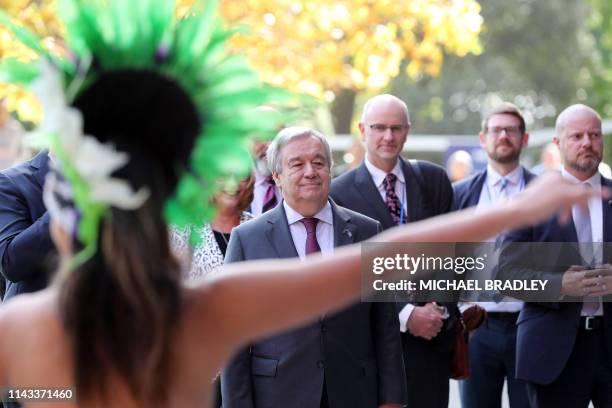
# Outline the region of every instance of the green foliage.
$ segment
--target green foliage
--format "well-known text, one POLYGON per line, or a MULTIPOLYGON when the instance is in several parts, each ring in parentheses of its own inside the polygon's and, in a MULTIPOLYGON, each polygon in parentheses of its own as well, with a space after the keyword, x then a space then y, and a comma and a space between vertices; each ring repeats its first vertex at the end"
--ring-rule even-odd
MULTIPOLYGON (((436 78, 423 77, 414 83, 399 77, 391 90, 405 99, 413 112, 414 132, 440 134, 476 134, 479 129, 482 114, 492 106, 503 100, 513 101, 522 108, 530 129, 552 125, 557 114, 563 107, 576 102, 592 103, 590 84, 590 70, 600 51, 590 32, 588 23, 592 11, 589 4, 580 1, 536 0, 481 0, 485 29, 482 35, 484 51, 480 56, 469 55, 463 58, 450 56, 446 59, 441 75, 436 78)), ((611 7, 609 0, 594 0, 606 4, 607 9, 611 7)))

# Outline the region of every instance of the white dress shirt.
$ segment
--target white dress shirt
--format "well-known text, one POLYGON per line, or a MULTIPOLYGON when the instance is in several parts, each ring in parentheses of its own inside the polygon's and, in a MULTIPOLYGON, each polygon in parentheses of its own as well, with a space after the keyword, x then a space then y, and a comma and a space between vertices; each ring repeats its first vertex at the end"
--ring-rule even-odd
MULTIPOLYGON (((489 165, 488 164, 486 172, 487 175, 482 187, 477 206, 478 210, 486 208, 501 200, 509 198, 515 195, 523 190, 525 186, 523 168, 519 166, 506 175, 504 177, 500 174, 489 165), (504 191, 501 191, 503 177, 508 181, 504 191)), ((495 242, 495 236, 488 238, 487 242, 495 242)))
MULTIPOLYGON (((401 167, 399 158, 391 172, 398 178, 395 185, 395 191, 404 213, 404 221, 406 218, 407 209, 406 196, 406 182, 401 167)), ((370 162, 367 153, 364 162, 366 167, 371 176, 373 181, 379 192, 382 200, 386 203, 386 193, 383 182, 388 173, 378 168, 370 162)), ((407 322, 415 306, 411 304, 407 304, 399 313, 400 331, 405 333, 407 330, 407 322)))
MULTIPOLYGON (((504 176, 500 174, 488 164, 486 178, 483 184, 477 207, 477 212, 491 206, 499 201, 509 199, 520 192, 525 189, 524 173, 523 168, 519 166, 504 176), (503 177, 507 180, 507 186, 501 191, 503 177)), ((512 300, 504 300, 500 302, 475 302, 489 312, 505 312, 509 313, 521 311, 524 302, 512 300)), ((492 236, 483 242, 495 242, 497 236, 492 236)))
MULTIPOLYGON (((592 237, 592 242, 594 245, 594 256, 593 263, 596 265, 601 265, 603 261, 603 230, 603 210, 602 199, 596 196, 590 198, 588 204, 590 214, 592 237)), ((562 176, 571 182, 580 183, 586 183, 590 185, 593 190, 599 193, 601 192, 601 176, 599 172, 597 172, 590 178, 584 181, 579 180, 571 174, 564 168, 562 168, 562 176)), ((599 306, 594 315, 599 316, 603 315, 603 306, 600 297, 599 300, 599 306)), ((573 219, 576 219, 576 214, 579 210, 577 206, 572 206, 572 215, 573 219)), ((582 315, 586 315, 588 313, 581 313, 582 315)))
MULTIPOLYGON (((322 254, 326 255, 333 253, 334 243, 333 217, 331 205, 328 200, 325 206, 317 213, 313 217, 319 220, 316 227, 316 236, 322 254)), ((305 249, 307 234, 305 226, 300 220, 306 218, 292 208, 283 199, 283 204, 294 245, 301 260, 306 256, 305 249)))
MULTIPOLYGON (((394 167, 390 173, 394 174, 397 178, 395 185, 395 191, 404 212, 404 221, 406 218, 406 213, 407 209, 406 200, 406 182, 401 167, 400 160, 398 159, 394 167)), ((386 192, 384 186, 384 180, 388 173, 380 169, 371 163, 366 153, 366 157, 364 162, 367 169, 371 176, 373 181, 379 192, 383 202, 386 202, 386 192)))

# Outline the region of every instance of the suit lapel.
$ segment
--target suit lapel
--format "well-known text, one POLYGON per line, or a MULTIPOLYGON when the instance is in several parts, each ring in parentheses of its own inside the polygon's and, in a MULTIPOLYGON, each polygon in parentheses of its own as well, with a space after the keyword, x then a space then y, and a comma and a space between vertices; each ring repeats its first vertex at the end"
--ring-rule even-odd
MULTIPOLYGON (((603 263, 610 263, 612 260, 612 246, 608 243, 612 242, 612 200, 606 198, 602 198, 602 203, 603 245, 603 263)), ((602 177, 602 186, 610 188, 612 187, 612 180, 606 179, 602 177)), ((606 299, 610 300, 612 297, 608 296, 606 299)))
POLYGON ((469 190, 466 206, 461 208, 472 207, 477 206, 481 195, 482 190, 484 186, 484 181, 486 180, 487 172, 486 170, 479 174, 476 178, 473 183, 470 187, 470 192, 469 190))
POLYGON ((283 203, 281 202, 273 209, 269 211, 265 234, 267 239, 279 258, 286 258, 299 257, 292 238, 284 209, 283 203))
MULTIPOLYGON (((334 201, 330 198, 329 200, 332 208, 334 239, 334 248, 354 243, 357 230, 357 226, 351 222, 351 217, 344 209, 336 205, 334 201)), ((322 321, 326 319, 328 315, 327 311, 320 316, 319 320, 322 321)))
MULTIPOLYGON (((612 246, 608 243, 612 242, 612 199, 602 198, 603 240, 603 263, 611 263, 612 259, 612 246)), ((608 295, 603 298, 604 304, 604 316, 608 316, 608 324, 610 321, 609 317, 612 313, 612 295, 608 295)), ((610 188, 612 187, 612 180, 602 177, 602 186, 610 188)))
POLYGON ((32 169, 32 174, 41 191, 44 185, 45 179, 49 169, 49 159, 48 152, 45 150, 38 153, 30 162, 30 166, 32 169))
POLYGON ((419 220, 423 217, 421 213, 425 203, 423 203, 423 195, 415 174, 409 164, 406 163, 403 159, 399 158, 406 185, 406 203, 402 203, 407 207, 407 211, 406 222, 413 222, 419 220))
MULTIPOLYGON (((603 227, 603 242, 612 242, 612 200, 606 198, 602 198, 602 205, 603 227)), ((602 186, 612 188, 612 180, 606 179, 602 177, 602 186)))
POLYGON ((375 185, 370 174, 367 169, 364 162, 356 169, 355 187, 358 192, 363 198, 364 202, 368 203, 374 211, 374 214, 370 217, 380 221, 384 229, 389 228, 395 225, 387 207, 381 196, 379 191, 375 185))
POLYGON ((339 207, 330 199, 331 206, 332 206, 334 237, 334 248, 351 244, 355 242, 355 238, 357 231, 357 226, 350 222, 350 216, 344 209, 339 207))
POLYGON ((528 185, 532 180, 536 178, 536 175, 532 173, 524 167, 523 168, 523 176, 525 185, 528 185))

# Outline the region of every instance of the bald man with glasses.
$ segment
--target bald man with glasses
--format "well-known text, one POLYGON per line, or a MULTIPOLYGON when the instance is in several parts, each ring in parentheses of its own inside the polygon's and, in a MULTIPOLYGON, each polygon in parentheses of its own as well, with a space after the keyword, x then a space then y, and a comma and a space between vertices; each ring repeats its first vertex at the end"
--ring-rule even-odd
MULTIPOLYGON (((425 161, 405 161, 400 155, 406 141, 411 125, 408 109, 405 103, 393 95, 384 94, 373 97, 365 104, 359 127, 361 136, 366 148, 366 158, 359 167, 332 180, 331 197, 341 205, 378 220, 385 229, 401 224, 420 220, 450 211, 453 200, 452 186, 443 168, 425 161)), ((407 381, 409 407, 430 408, 446 408, 448 404, 450 361, 454 341, 455 304, 419 303, 402 303, 397 304, 407 381)))

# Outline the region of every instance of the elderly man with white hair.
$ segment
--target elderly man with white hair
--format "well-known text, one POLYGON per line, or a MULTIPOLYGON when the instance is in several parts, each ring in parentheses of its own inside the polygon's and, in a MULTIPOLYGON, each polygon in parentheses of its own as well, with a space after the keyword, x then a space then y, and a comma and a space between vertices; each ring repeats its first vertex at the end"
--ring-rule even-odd
MULTIPOLYGON (((238 353, 222 373, 222 392, 223 406, 229 408, 263 408, 274 407, 317 408, 321 407, 342 408, 398 408, 405 404, 405 385, 398 323, 393 303, 359 303, 333 314, 325 314, 315 321, 295 329, 253 343, 238 353)), ((370 238, 380 231, 380 225, 377 221, 337 205, 329 197, 332 159, 329 144, 322 134, 309 128, 291 127, 282 130, 267 148, 268 163, 276 184, 281 188, 283 201, 273 209, 234 229, 229 242, 225 263, 259 259, 303 257, 319 251, 325 255, 334 253, 334 248, 370 238)))

